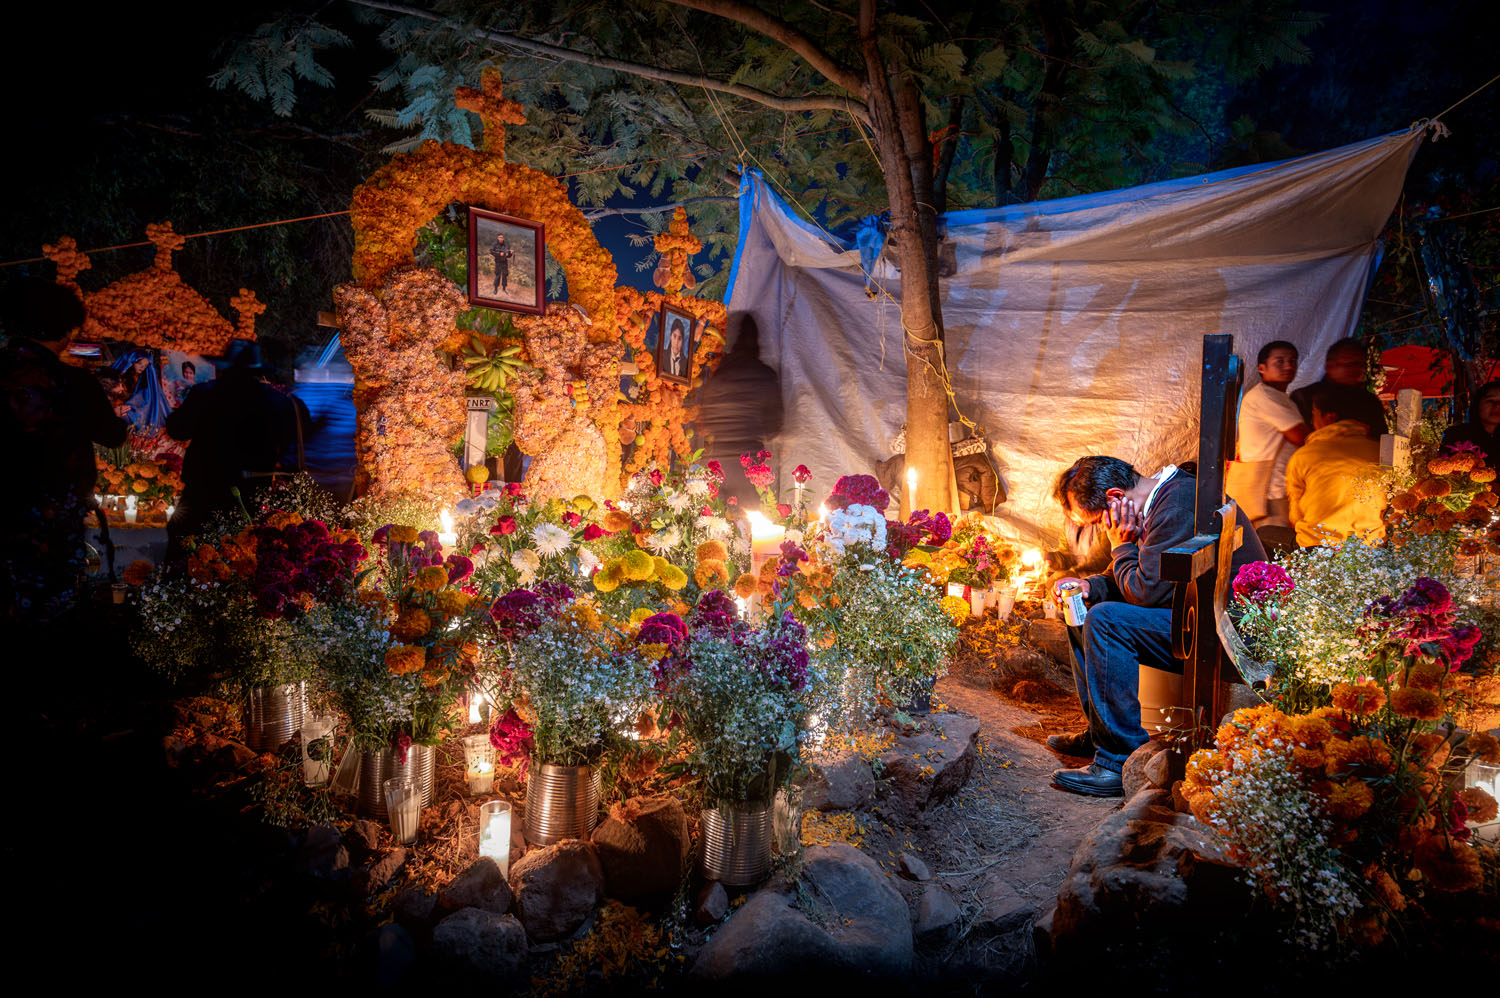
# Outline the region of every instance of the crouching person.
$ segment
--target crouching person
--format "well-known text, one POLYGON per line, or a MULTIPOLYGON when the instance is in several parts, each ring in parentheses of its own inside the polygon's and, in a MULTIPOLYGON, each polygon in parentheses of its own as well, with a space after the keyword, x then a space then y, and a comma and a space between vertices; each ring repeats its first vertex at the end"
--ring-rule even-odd
MULTIPOLYGON (((1060 769, 1052 775, 1056 785, 1070 792, 1103 797, 1123 796, 1121 768, 1130 754, 1149 739, 1139 719, 1138 681, 1140 664, 1181 672, 1181 662, 1172 656, 1171 607, 1174 584, 1161 578, 1161 557, 1166 550, 1183 545, 1195 535, 1196 468, 1191 464, 1167 467, 1149 478, 1124 461, 1107 455, 1081 458, 1059 477, 1053 493, 1071 522, 1098 524, 1110 540, 1110 565, 1102 574, 1057 580, 1052 589, 1055 600, 1063 583, 1080 583, 1088 609, 1082 630, 1082 660, 1072 663, 1076 690, 1089 727, 1083 732, 1050 736, 1048 746, 1067 755, 1094 757, 1084 769, 1060 769)), ((1266 559, 1263 548, 1243 511, 1236 512, 1244 539, 1233 560, 1234 570, 1247 563, 1266 559)))

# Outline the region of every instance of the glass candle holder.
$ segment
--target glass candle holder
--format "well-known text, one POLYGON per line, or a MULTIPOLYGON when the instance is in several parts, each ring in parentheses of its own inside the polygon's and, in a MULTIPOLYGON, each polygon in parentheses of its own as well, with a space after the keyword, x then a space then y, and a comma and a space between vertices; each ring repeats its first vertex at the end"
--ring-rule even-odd
POLYGON ((481 805, 479 816, 479 833, 478 856, 492 858, 499 867, 503 878, 508 876, 508 868, 511 838, 512 806, 508 801, 494 800, 481 805))
POLYGON ((470 792, 476 794, 486 794, 492 792, 495 775, 494 747, 487 733, 465 737, 463 741, 466 764, 466 778, 470 792))
POLYGON ((415 841, 420 818, 420 794, 413 780, 408 777, 399 777, 384 781, 383 786, 389 819, 394 839, 401 844, 408 844, 415 841))
MULTIPOLYGON (((1467 767, 1464 776, 1464 784, 1466 788, 1477 788, 1485 791, 1500 802, 1500 765, 1484 763, 1474 758, 1467 767)), ((1489 843, 1500 843, 1500 818, 1493 821, 1481 824, 1471 822, 1467 823, 1478 841, 1489 843)))
POLYGON ((321 717, 308 716, 301 729, 301 740, 304 784, 311 787, 321 786, 327 783, 332 773, 333 753, 332 735, 336 726, 337 719, 331 716, 321 717))

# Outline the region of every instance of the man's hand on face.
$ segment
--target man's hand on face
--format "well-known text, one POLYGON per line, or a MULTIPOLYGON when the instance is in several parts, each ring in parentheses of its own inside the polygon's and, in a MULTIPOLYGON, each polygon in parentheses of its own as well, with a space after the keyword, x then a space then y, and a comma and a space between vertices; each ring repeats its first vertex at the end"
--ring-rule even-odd
POLYGON ((1128 498, 1110 499, 1100 522, 1106 533, 1112 547, 1137 541, 1143 535, 1143 517, 1133 501, 1128 498))

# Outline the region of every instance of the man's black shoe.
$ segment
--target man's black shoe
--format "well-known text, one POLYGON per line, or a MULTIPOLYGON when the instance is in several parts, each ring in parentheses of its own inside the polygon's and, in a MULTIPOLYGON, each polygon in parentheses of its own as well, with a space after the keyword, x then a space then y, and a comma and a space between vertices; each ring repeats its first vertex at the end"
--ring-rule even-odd
POLYGON ((1078 758, 1090 758, 1094 755, 1095 747, 1089 731, 1085 729, 1079 732, 1050 735, 1046 738, 1046 744, 1048 748, 1061 754, 1078 758))
POLYGON ((1066 769, 1055 771, 1051 776, 1054 784, 1067 791, 1084 795, 1098 797, 1123 797, 1123 786, 1121 774, 1101 768, 1095 763, 1086 767, 1078 769, 1066 769))

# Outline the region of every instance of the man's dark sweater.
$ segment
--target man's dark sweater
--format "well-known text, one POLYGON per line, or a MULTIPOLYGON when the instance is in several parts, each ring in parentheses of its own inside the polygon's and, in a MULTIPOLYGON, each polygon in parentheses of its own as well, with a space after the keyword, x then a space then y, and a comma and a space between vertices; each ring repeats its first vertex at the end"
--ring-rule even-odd
MULTIPOLYGON (((1139 543, 1125 543, 1112 548, 1110 568, 1105 573, 1088 577, 1088 602, 1121 601, 1148 608, 1170 607, 1175 583, 1161 578, 1161 556, 1167 550, 1184 544, 1195 536, 1195 474, 1180 467, 1157 491, 1144 524, 1143 535, 1139 543)), ((1243 530, 1243 542, 1233 555, 1232 571, 1237 572, 1245 564, 1266 559, 1265 550, 1244 512, 1237 509, 1237 523, 1243 530)))
POLYGON ((1377 396, 1365 388, 1357 386, 1343 386, 1331 381, 1326 376, 1317 382, 1292 391, 1290 397, 1308 426, 1312 428, 1311 395, 1324 387, 1333 387, 1346 394, 1355 403, 1354 411, 1338 414, 1343 418, 1350 418, 1358 420, 1370 428, 1370 436, 1377 439, 1388 431, 1384 407, 1377 396))

